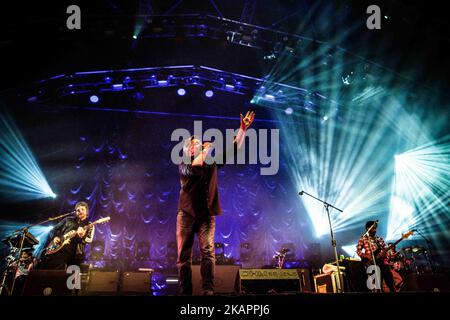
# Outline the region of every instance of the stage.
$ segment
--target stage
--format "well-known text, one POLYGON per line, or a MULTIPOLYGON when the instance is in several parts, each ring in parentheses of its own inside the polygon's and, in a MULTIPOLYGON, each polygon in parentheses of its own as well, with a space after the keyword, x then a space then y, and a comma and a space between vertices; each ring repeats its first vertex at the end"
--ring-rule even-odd
POLYGON ((313 1, 113 0, 77 4, 65 1, 29 4, 16 3, 1 12, 0 107, 0 303, 16 308, 72 301, 85 305, 107 307, 110 311, 141 307, 163 312, 170 318, 265 318, 325 316, 385 316, 384 305, 394 309, 394 314, 414 314, 418 310, 432 310, 448 300, 450 265, 450 116, 448 43, 450 28, 444 9, 427 3, 407 4, 396 1, 313 1))

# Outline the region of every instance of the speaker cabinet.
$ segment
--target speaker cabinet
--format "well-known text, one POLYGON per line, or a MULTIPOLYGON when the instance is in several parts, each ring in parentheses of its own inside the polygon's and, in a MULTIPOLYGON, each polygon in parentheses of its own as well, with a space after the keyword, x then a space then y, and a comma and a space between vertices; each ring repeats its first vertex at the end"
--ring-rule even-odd
POLYGON ((301 286, 301 279, 297 269, 241 269, 239 272, 239 279, 238 288, 239 292, 249 294, 260 294, 283 293, 298 293, 302 291, 301 286))
POLYGON ((353 259, 348 258, 339 263, 341 266, 345 267, 345 273, 347 280, 348 289, 347 292, 368 292, 369 290, 367 287, 367 281, 368 277, 366 273, 366 269, 364 265, 361 261, 353 259))
POLYGON ((120 277, 119 271, 108 271, 90 270, 89 273, 87 284, 85 292, 86 295, 92 295, 101 294, 106 295, 111 294, 115 294, 118 292, 118 288, 120 277))
POLYGON ((402 287, 401 287, 400 291, 413 291, 436 292, 450 292, 450 279, 449 275, 443 274, 410 274, 405 277, 402 287))
MULTIPOLYGON (((215 286, 214 291, 217 294, 230 294, 236 292, 235 285, 240 266, 236 265, 215 265, 215 277, 214 282, 215 286)), ((202 284, 200 270, 200 265, 192 265, 192 275, 193 295, 202 295, 202 284)))
POLYGON ((122 274, 122 278, 120 292, 126 294, 152 295, 151 285, 152 272, 125 272, 122 274))
POLYGON ((23 295, 28 296, 65 296, 72 295, 72 290, 69 290, 67 286, 67 279, 71 274, 67 274, 65 270, 31 270, 25 282, 24 286, 23 295))

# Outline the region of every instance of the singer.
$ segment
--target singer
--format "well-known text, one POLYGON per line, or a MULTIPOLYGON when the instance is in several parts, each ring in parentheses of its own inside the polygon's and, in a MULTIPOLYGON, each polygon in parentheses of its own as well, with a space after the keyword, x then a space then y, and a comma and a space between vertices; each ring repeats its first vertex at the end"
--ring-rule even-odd
POLYGON ((85 229, 84 227, 89 224, 88 218, 89 214, 89 205, 85 202, 78 202, 75 206, 75 217, 69 216, 62 220, 54 227, 49 235, 50 243, 46 246, 53 249, 61 246, 64 241, 64 235, 70 232, 76 232, 76 236, 71 239, 69 243, 65 245, 56 253, 49 255, 44 252, 41 255, 41 260, 38 265, 38 269, 64 269, 71 265, 79 265, 84 262, 85 258, 84 253, 86 244, 91 243, 93 239, 95 231, 95 226, 85 229))
MULTIPOLYGON (((202 290, 204 295, 214 295, 215 246, 214 248, 215 216, 221 214, 217 182, 218 175, 217 168, 222 165, 214 163, 210 165, 205 162, 205 158, 212 147, 211 143, 204 142, 203 147, 199 140, 193 136, 185 141, 183 150, 186 155, 191 157, 191 164, 179 164, 180 186, 176 232, 178 254, 177 263, 179 275, 179 295, 192 295, 192 273, 191 269, 192 255, 192 249, 195 235, 198 235, 201 257, 202 290)), ((242 144, 247 129, 254 120, 254 112, 248 112, 244 118, 241 114, 240 129, 234 141, 234 147, 239 148, 242 144)))

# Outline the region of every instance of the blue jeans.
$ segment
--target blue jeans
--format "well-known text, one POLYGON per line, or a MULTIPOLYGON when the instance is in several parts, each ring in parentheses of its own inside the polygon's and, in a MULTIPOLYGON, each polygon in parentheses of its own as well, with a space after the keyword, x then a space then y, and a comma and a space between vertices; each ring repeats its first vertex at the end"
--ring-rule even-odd
POLYGON ((187 213, 180 211, 177 216, 177 223, 176 232, 178 255, 177 260, 177 264, 179 276, 179 294, 192 295, 192 272, 191 268, 192 260, 192 249, 196 233, 198 237, 201 256, 201 264, 200 269, 202 280, 202 291, 214 291, 214 285, 215 251, 214 244, 215 222, 215 216, 210 216, 201 218, 195 218, 187 213))

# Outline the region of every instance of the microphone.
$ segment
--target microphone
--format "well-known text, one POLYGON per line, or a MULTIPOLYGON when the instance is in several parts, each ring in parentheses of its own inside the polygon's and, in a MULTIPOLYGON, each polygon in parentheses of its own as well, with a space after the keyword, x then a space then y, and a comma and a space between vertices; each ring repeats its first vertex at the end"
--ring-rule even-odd
POLYGON ((303 190, 299 192, 300 197, 301 196, 305 193, 304 192, 303 190))
POLYGON ((67 213, 54 217, 48 219, 51 221, 63 218, 63 217, 77 213, 75 212, 77 211, 72 211, 67 213))

